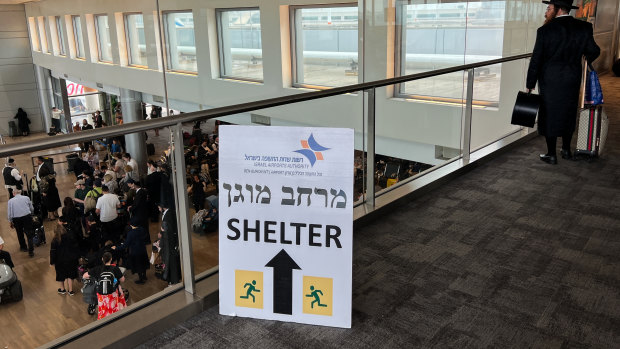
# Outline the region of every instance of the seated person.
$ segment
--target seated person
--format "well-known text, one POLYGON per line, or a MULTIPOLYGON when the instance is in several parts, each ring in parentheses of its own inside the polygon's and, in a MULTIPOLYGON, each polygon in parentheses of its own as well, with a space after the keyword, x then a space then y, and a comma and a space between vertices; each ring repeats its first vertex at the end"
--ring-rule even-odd
POLYGON ((203 218, 203 225, 205 233, 216 231, 218 227, 218 213, 217 208, 215 208, 207 199, 205 202, 205 208, 207 211, 206 215, 203 218))
POLYGON ((14 268, 14 265, 12 261, 11 256, 9 252, 3 250, 4 245, 4 241, 0 236, 0 263, 4 262, 4 263, 8 265, 9 267, 14 268))

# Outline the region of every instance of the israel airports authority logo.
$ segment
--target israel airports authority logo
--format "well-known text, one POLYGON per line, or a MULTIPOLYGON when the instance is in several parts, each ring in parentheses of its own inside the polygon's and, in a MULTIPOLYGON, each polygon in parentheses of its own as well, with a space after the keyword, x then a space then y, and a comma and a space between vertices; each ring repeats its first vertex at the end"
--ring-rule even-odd
POLYGON ((331 149, 322 146, 315 140, 313 134, 306 140, 302 140, 300 141, 302 149, 293 151, 303 155, 309 160, 312 167, 314 166, 315 162, 320 160, 324 160, 323 154, 322 152, 331 149))

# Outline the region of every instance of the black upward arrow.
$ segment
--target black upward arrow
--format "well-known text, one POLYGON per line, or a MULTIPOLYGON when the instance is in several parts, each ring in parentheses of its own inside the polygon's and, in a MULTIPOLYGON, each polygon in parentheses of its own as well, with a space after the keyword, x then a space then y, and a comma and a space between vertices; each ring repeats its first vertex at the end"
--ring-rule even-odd
POLYGON ((302 270, 283 248, 281 251, 266 264, 266 267, 270 267, 274 268, 273 287, 273 312, 276 313, 292 315, 292 269, 302 270))

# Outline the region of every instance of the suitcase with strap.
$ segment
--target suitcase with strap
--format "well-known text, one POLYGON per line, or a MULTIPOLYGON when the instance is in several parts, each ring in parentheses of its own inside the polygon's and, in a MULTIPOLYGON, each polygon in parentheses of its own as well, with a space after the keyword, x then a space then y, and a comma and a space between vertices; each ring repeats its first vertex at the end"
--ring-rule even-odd
POLYGON ((579 116, 578 131, 578 135, 575 156, 580 157, 586 157, 590 159, 599 157, 603 151, 608 132, 609 120, 602 105, 598 105, 596 106, 592 106, 582 109, 579 116))

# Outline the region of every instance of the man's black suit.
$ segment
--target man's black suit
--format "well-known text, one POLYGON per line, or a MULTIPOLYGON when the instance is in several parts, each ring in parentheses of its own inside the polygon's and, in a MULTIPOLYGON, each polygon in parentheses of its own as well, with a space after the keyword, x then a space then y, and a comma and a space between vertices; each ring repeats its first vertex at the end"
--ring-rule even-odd
POLYGON ((162 216, 162 228, 160 244, 162 256, 162 259, 165 265, 163 273, 163 279, 171 284, 175 284, 181 281, 181 277, 180 256, 177 224, 175 211, 170 209, 162 216))
POLYGON ((145 238, 145 244, 150 244, 150 239, 148 217, 149 205, 147 201, 147 193, 146 189, 142 188, 137 188, 136 193, 133 199, 130 212, 133 218, 138 220, 141 227, 145 230, 146 234, 145 238))
POLYGON ((576 117, 578 109, 582 70, 581 60, 584 55, 590 63, 600 55, 600 49, 594 40, 592 25, 587 22, 576 19, 570 16, 561 16, 555 18, 538 29, 536 41, 528 71, 526 85, 527 89, 533 89, 538 81, 542 101, 539 113, 538 129, 540 134, 549 137, 556 137, 572 135, 576 126, 576 117))

